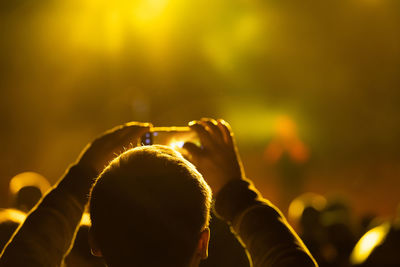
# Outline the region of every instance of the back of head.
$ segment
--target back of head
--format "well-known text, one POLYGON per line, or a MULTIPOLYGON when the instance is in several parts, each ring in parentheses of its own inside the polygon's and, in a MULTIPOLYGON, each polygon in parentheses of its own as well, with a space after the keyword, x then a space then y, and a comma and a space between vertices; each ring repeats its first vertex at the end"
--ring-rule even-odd
POLYGON ((90 251, 88 232, 89 234, 89 225, 81 224, 77 233, 76 234, 73 246, 68 255, 64 259, 65 266, 71 267, 75 266, 96 267, 104 267, 106 266, 101 259, 92 255, 90 251))
POLYGON ((202 230, 208 226, 211 197, 211 192, 204 180, 191 163, 187 161, 177 152, 165 146, 147 146, 133 149, 124 153, 117 158, 105 169, 96 182, 91 194, 90 208, 93 236, 109 266, 125 266, 129 265, 138 266, 187 266, 193 255, 202 230))

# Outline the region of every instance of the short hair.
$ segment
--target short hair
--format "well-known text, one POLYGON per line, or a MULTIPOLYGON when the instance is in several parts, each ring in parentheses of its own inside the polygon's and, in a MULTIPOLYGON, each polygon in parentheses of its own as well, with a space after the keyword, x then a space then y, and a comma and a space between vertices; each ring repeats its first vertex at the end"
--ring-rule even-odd
POLYGON ((91 191, 90 208, 93 236, 101 251, 105 260, 109 266, 125 266, 129 264, 140 266, 187 266, 194 254, 201 233, 209 224, 211 200, 211 190, 201 175, 192 164, 183 158, 180 153, 166 146, 156 145, 133 148, 125 152, 111 162, 100 175, 91 191))
POLYGON ((97 267, 107 267, 102 259, 91 254, 91 249, 89 243, 89 230, 90 226, 85 224, 81 224, 76 234, 75 239, 72 247, 68 254, 64 257, 64 261, 61 266, 68 266, 66 267, 74 266, 97 267))

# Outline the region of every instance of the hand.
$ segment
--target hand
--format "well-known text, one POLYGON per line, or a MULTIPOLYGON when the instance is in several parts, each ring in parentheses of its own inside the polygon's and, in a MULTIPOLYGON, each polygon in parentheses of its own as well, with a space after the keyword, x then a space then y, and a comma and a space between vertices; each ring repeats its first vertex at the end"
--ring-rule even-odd
POLYGON ((189 123, 189 127, 197 133, 200 139, 202 146, 201 148, 192 143, 185 143, 183 147, 188 153, 189 160, 194 164, 210 186, 215 196, 216 196, 223 187, 225 185, 232 180, 240 179, 244 179, 244 172, 233 135, 233 134, 228 123, 221 119, 217 121, 213 119, 206 119, 204 118, 199 121, 194 121, 189 123))
POLYGON ((77 164, 88 170, 95 171, 98 175, 109 163, 109 162, 126 149, 136 147, 139 139, 145 132, 149 131, 151 124, 147 123, 131 122, 116 127, 102 134, 91 143, 88 144, 83 151, 78 159, 77 164))

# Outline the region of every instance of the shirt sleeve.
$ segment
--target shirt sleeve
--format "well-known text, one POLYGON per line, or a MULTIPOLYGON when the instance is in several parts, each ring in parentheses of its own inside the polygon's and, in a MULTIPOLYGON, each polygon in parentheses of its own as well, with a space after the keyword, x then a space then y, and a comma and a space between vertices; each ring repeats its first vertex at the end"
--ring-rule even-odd
POLYGON ((96 175, 95 173, 84 169, 78 166, 74 166, 69 168, 63 179, 50 191, 32 211, 10 240, 0 256, 0 266, 25 266, 34 267, 60 266, 64 256, 69 250, 74 238, 76 230, 79 224, 87 202, 89 190, 96 175))
POLYGON ((235 180, 226 185, 219 193, 215 200, 214 207, 216 214, 229 223, 233 232, 236 234, 250 255, 253 266, 260 267, 272 266, 277 267, 295 266, 304 267, 308 266, 312 267, 317 266, 317 264, 301 240, 290 226, 280 211, 267 200, 263 198, 259 192, 255 189, 249 181, 243 180, 235 180))

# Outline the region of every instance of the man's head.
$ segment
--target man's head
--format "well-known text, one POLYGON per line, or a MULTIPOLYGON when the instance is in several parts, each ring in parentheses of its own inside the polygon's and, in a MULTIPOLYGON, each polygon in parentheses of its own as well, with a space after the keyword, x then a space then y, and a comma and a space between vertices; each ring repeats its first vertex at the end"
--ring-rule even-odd
POLYGON ((206 258, 209 234, 208 230, 211 196, 211 191, 199 172, 177 152, 165 146, 146 146, 129 150, 112 161, 99 177, 95 184, 91 193, 90 210, 92 225, 91 234, 93 241, 95 253, 103 255, 109 266, 183 266, 196 265, 200 258, 206 258))

